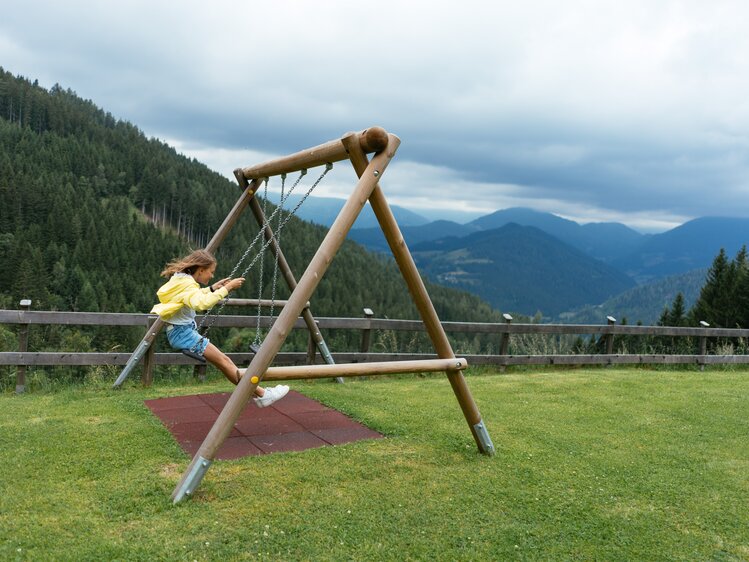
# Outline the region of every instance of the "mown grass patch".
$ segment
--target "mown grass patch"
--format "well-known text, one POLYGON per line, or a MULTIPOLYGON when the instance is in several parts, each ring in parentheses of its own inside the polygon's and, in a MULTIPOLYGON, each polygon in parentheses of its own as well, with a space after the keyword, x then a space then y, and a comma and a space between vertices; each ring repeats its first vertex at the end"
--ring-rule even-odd
POLYGON ((673 372, 638 369, 583 369, 538 373, 468 375, 468 381, 498 452, 495 457, 480 456, 447 381, 441 376, 352 381, 340 386, 328 382, 292 383, 292 387, 348 414, 386 435, 387 439, 215 463, 193 499, 172 507, 169 495, 190 460, 142 402, 160 396, 226 391, 230 385, 215 378, 204 384, 168 385, 143 390, 134 384, 114 393, 106 385, 45 393, 0 396, 0 444, 7 460, 0 481, 0 559, 123 560, 400 560, 595 559, 618 560, 706 559, 749 560, 749 419, 749 379, 746 372, 673 372))

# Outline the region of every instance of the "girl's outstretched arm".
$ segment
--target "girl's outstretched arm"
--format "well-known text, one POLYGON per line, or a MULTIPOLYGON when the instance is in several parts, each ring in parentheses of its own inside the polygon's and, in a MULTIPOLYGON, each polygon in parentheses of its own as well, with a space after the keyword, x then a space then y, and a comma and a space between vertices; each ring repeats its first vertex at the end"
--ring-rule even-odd
POLYGON ((215 291, 224 286, 232 279, 230 278, 225 278, 218 281, 217 281, 210 285, 211 291, 215 291))
POLYGON ((200 289, 197 283, 181 297, 182 302, 194 310, 206 310, 211 308, 216 305, 219 301, 227 297, 229 292, 241 286, 244 282, 244 278, 235 278, 227 281, 223 286, 212 292, 206 288, 200 289))

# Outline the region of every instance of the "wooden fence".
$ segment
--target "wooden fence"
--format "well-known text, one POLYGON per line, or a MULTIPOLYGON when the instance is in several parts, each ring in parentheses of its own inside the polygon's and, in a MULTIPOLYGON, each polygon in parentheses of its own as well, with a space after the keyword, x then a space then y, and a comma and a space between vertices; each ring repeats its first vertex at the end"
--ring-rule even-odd
MULTIPOLYGON (((602 365, 625 364, 695 364, 701 366, 715 364, 749 364, 749 355, 708 355, 707 338, 749 339, 749 329, 710 328, 704 321, 700 327, 676 327, 616 325, 614 318, 608 317, 607 324, 538 324, 512 323, 511 315, 505 315, 504 323, 442 322, 447 333, 491 334, 498 337, 499 355, 475 355, 460 353, 472 365, 493 365, 503 367, 514 365, 602 365), (510 337, 522 334, 597 336, 604 338, 606 352, 599 354, 520 355, 509 354, 510 337), (630 336, 659 336, 696 338, 699 343, 697 354, 613 354, 613 339, 615 335, 630 336)), ((157 317, 149 314, 38 311, 30 310, 30 301, 23 300, 19 310, 0 310, 0 324, 18 325, 18 350, 0 352, 0 365, 17 367, 17 393, 25 390, 25 371, 27 366, 70 366, 125 365, 132 352, 33 352, 27 350, 29 329, 34 325, 56 325, 141 327, 145 330, 157 317)), ((320 329, 355 330, 361 332, 361 344, 358 352, 332 352, 335 363, 409 360, 435 358, 435 354, 393 353, 374 353, 370 351, 371 333, 376 330, 421 332, 425 330, 422 321, 375 318, 370 309, 364 309, 364 316, 360 318, 321 317, 316 319, 320 329)), ((196 361, 180 353, 155 353, 151 347, 143 362, 142 382, 147 385, 151 383, 153 365, 196 365, 196 361)), ((269 328, 273 319, 269 317, 223 315, 215 318, 214 328, 256 328, 259 322, 261 328, 269 328)), ((311 341, 307 352, 280 352, 273 364, 290 365, 315 362, 315 348, 311 341)), ((253 353, 227 353, 239 366, 251 360, 253 353)), ((293 329, 307 329, 301 316, 293 329)))

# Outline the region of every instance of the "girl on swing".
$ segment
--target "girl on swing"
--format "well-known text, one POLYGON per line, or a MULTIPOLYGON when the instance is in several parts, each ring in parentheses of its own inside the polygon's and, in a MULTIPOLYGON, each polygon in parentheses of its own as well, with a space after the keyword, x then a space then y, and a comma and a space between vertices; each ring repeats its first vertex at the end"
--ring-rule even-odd
MULTIPOLYGON (((204 250, 197 250, 184 257, 170 261, 160 275, 170 279, 156 291, 160 303, 154 306, 151 312, 159 315, 166 324, 166 332, 169 343, 172 347, 200 360, 205 359, 221 371, 230 382, 238 384, 241 376, 238 369, 231 359, 198 332, 195 319, 197 310, 208 310, 226 297, 230 291, 242 286, 244 278, 226 278, 209 285, 215 271, 217 263, 213 255, 204 250), (209 286, 200 289, 200 284, 209 286)), ((285 384, 265 389, 257 386, 254 401, 258 407, 266 407, 287 395, 289 388, 285 384)))

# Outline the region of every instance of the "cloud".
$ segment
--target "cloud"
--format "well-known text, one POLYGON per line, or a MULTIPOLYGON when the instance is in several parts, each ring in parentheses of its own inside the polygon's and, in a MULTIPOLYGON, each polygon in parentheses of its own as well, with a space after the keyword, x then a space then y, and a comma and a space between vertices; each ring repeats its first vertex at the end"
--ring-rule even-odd
POLYGON ((633 225, 669 224, 702 215, 749 215, 747 145, 749 138, 749 76, 745 71, 744 54, 749 51, 748 7, 743 2, 547 1, 524 2, 379 2, 375 5, 340 1, 182 2, 123 1, 114 4, 77 0, 53 4, 31 0, 3 8, 0 42, 6 69, 50 86, 57 81, 152 135, 171 140, 214 162, 232 157, 288 154, 375 124, 397 133, 404 141, 388 174, 392 197, 410 204, 467 208, 521 204, 589 221, 610 218, 633 225))

